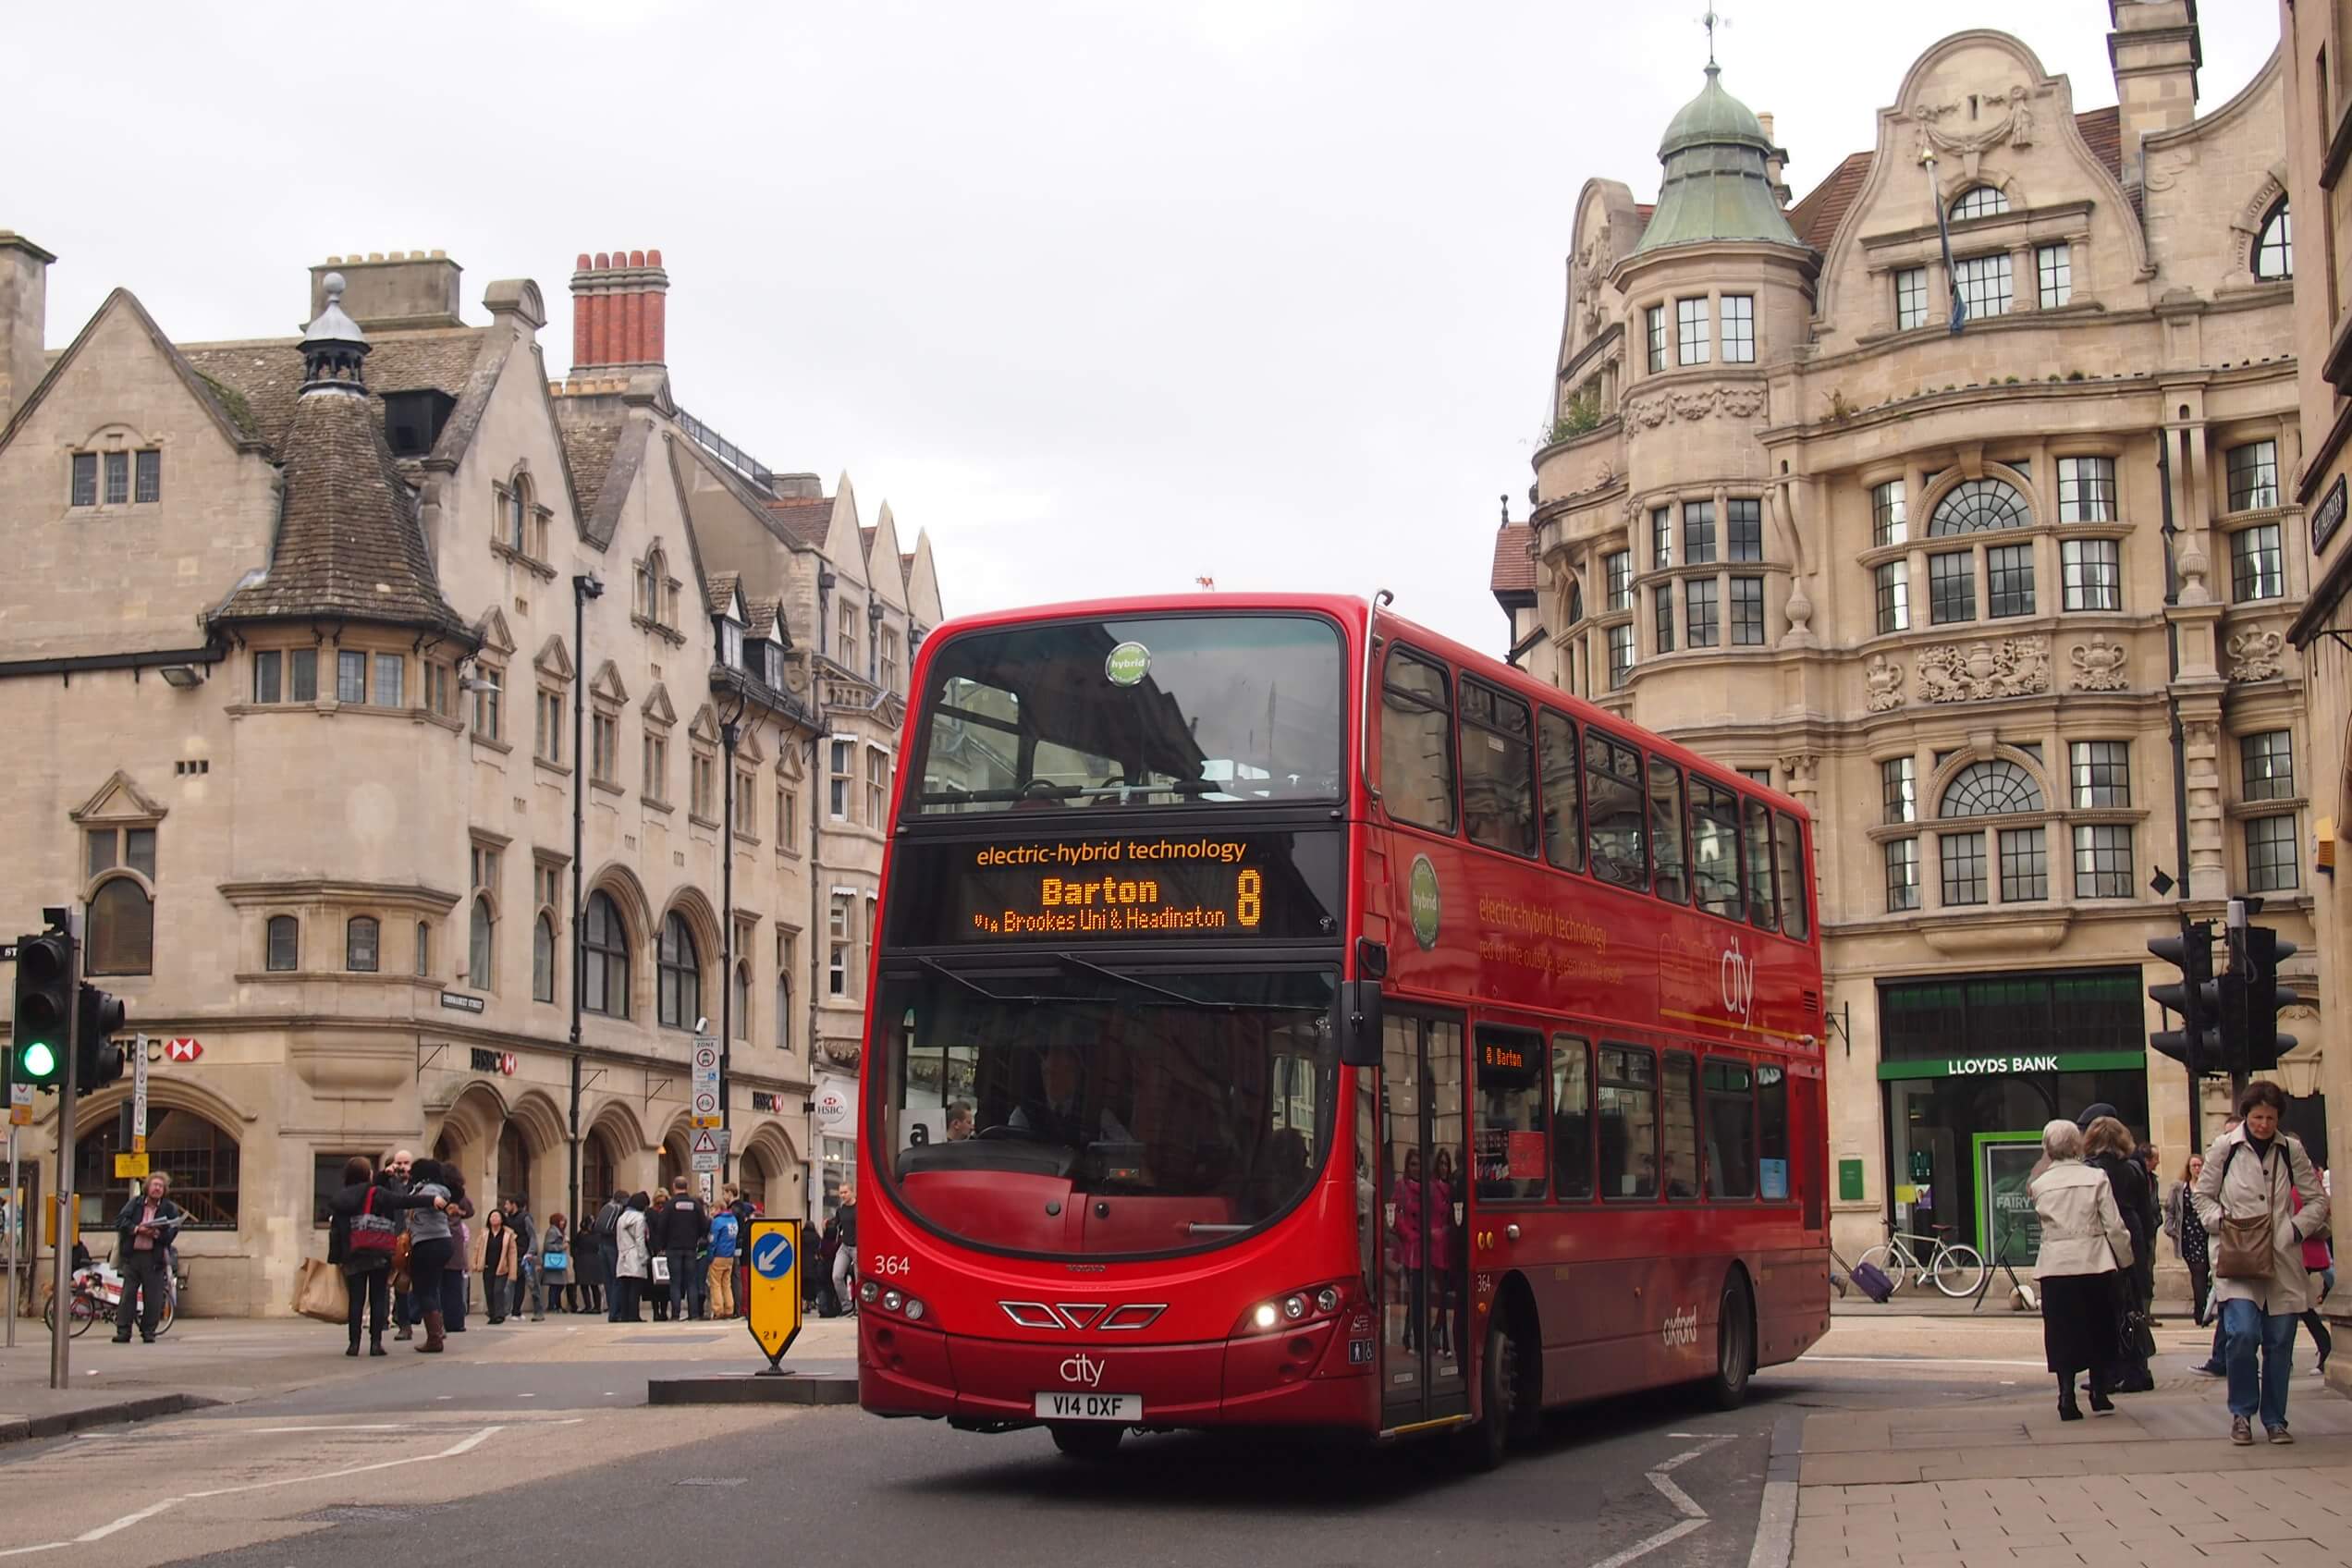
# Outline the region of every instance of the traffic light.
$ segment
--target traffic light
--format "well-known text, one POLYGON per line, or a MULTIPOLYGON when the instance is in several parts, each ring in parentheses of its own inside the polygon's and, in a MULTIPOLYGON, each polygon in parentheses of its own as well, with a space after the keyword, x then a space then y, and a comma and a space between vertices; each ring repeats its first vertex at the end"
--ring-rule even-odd
POLYGON ((2220 1066, 2221 1029, 2221 990, 2212 974, 2212 932, 2210 925, 2184 923, 2181 936, 2154 938, 2146 945, 2151 953, 2178 968, 2181 981, 2150 986, 2148 996, 2181 1019, 2181 1028, 2153 1033, 2150 1041, 2156 1052, 2183 1062, 2193 1078, 2220 1066))
POLYGON ((75 1001, 71 939, 59 932, 22 937, 18 941, 10 1061, 11 1082, 54 1092, 62 1081, 71 1013, 75 1001))
POLYGON ((86 1095, 121 1078, 125 1065, 123 1049, 113 1037, 122 1030, 127 1013, 121 999, 86 982, 80 986, 75 1084, 77 1095, 86 1095))
POLYGON ((2278 1032, 2276 1016, 2281 1010, 2297 1005, 2301 999, 2297 992, 2277 983, 2279 964, 2298 951, 2297 944, 2280 938, 2274 929, 2249 925, 2245 932, 2245 1072, 2255 1072, 2275 1070, 2283 1053, 2298 1045, 2295 1036, 2278 1032))

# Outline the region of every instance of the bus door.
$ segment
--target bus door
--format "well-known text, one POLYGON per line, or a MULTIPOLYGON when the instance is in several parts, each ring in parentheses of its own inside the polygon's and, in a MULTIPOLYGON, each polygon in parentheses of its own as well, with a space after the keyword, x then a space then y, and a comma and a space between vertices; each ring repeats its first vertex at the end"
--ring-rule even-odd
POLYGON ((1381 1085, 1379 1197, 1382 1425, 1386 1430, 1469 1413, 1465 1378, 1468 1289, 1464 1025, 1461 1016, 1406 1012, 1390 1004, 1384 1016, 1381 1085))

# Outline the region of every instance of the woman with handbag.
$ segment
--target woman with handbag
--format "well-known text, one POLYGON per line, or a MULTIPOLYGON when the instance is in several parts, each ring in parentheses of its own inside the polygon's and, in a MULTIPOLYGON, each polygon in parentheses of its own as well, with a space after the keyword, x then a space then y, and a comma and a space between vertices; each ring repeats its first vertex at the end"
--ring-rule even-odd
POLYGON ((383 1338, 389 1307, 389 1286, 395 1248, 401 1234, 400 1215, 413 1208, 438 1207, 440 1199, 396 1190, 400 1184, 388 1171, 379 1178, 365 1156, 349 1158, 343 1171, 344 1184, 330 1200, 328 1262, 340 1268, 346 1278, 349 1299, 346 1356, 358 1356, 363 1307, 369 1309, 369 1355, 384 1356, 383 1338))
POLYGON ((2285 1096, 2275 1084, 2258 1082, 2249 1084, 2236 1102, 2241 1123, 2211 1145, 2192 1198, 2212 1243, 2212 1265, 2226 1350, 2231 1441, 2241 1446, 2253 1442, 2250 1423, 2258 1415, 2273 1444, 2292 1443, 2286 1411, 2296 1322, 2313 1304, 2301 1243, 2326 1231, 2329 1199, 2299 1140, 2280 1127, 2285 1096))
POLYGON ((539 1239, 539 1274, 546 1303, 559 1312, 563 1310, 562 1297, 569 1285, 570 1264, 568 1227, 564 1214, 555 1212, 550 1214, 539 1239))
POLYGON ((2107 1380, 2112 1392, 2136 1392, 2151 1390, 2154 1385, 2149 1361, 2155 1348, 2148 1314, 2153 1296, 2154 1207, 2145 1170, 2135 1158, 2136 1144, 2128 1128, 2113 1115, 2101 1114, 2084 1125, 2084 1162, 2105 1174, 2113 1186, 2116 1207, 2130 1237, 2132 1256, 2122 1261, 2118 1279, 2119 1354, 2107 1380))
POLYGON ((650 1205, 646 1193, 639 1192, 631 1195, 616 1223, 616 1248, 612 1292, 612 1321, 629 1323, 642 1322, 639 1296, 650 1273, 650 1253, 646 1215, 650 1205))
POLYGON ((2061 1119, 2049 1121, 2041 1134, 2046 1168, 2028 1183, 2041 1231, 2033 1272, 2042 1293, 2042 1318, 2047 1368, 2058 1378, 2058 1412, 2064 1422, 2083 1418, 2076 1399, 2076 1377, 2088 1371, 2091 1409, 2103 1415, 2113 1410, 2108 1378, 2121 1355, 2119 1286, 2133 1258, 2132 1240, 2108 1174, 2084 1162, 2085 1135, 2074 1122, 2061 1119))

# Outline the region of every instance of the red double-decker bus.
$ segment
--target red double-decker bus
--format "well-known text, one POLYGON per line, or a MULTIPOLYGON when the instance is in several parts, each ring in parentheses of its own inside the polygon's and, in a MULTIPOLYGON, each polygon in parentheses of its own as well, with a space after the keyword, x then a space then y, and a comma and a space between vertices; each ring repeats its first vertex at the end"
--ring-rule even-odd
POLYGON ((1107 1455, 1127 1430, 1239 1426, 1336 1428, 1385 1437, 1459 1427, 1475 1460, 1496 1463, 1543 1407, 1690 1380, 1736 1402, 1758 1366, 1795 1359, 1828 1327, 1820 973, 1806 815, 1795 802, 1357 598, 1195 595, 1065 606, 970 619, 941 627, 920 650, 872 969, 860 1119, 859 1388, 866 1410, 992 1431, 1047 1426, 1065 1453, 1107 1455))

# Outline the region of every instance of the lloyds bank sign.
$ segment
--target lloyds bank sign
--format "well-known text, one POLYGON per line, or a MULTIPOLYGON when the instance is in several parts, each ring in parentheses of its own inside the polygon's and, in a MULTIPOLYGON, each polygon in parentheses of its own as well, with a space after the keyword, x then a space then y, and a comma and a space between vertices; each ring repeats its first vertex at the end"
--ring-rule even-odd
POLYGON ((1979 1053, 1880 1062, 1876 1075, 1882 1080, 1958 1077, 2004 1077, 2110 1071, 2144 1071, 2146 1059, 2144 1051, 2109 1051, 2103 1052, 2009 1053, 1979 1053))

